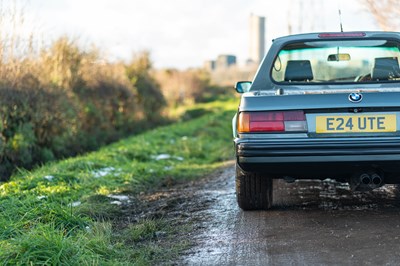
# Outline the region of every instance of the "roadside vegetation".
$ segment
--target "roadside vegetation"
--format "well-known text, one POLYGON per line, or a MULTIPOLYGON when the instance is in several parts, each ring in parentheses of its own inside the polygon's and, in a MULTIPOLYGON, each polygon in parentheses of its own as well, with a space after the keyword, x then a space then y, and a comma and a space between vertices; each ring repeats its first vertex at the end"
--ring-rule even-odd
POLYGON ((108 62, 96 47, 82 47, 78 41, 65 36, 45 46, 39 46, 34 34, 24 37, 17 32, 25 20, 16 0, 10 9, 4 9, 6 5, 0 7, 0 29, 13 25, 10 32, 0 30, 0 257, 1 265, 146 265, 161 261, 169 261, 189 244, 177 236, 190 232, 191 224, 169 224, 162 216, 150 217, 136 214, 146 209, 140 207, 139 196, 161 188, 207 175, 232 157, 231 133, 230 124, 238 100, 230 96, 233 90, 211 85, 209 74, 201 70, 180 71, 175 69, 157 70, 152 67, 150 56, 147 52, 135 53, 129 62, 108 62))
MULTIPOLYGON (((54 42, 50 48, 41 50, 39 55, 29 58, 16 58, 11 62, 3 58, 4 63, 0 65, 0 180, 7 180, 16 168, 24 168, 29 169, 36 165, 57 159, 73 156, 95 149, 124 137, 175 121, 177 117, 172 115, 170 111, 184 104, 188 105, 204 100, 204 95, 216 95, 222 91, 206 89, 209 85, 207 78, 202 73, 191 74, 190 78, 199 84, 190 83, 175 84, 175 88, 185 86, 192 89, 180 101, 165 97, 175 93, 174 86, 169 85, 172 78, 168 76, 155 80, 156 70, 152 69, 149 55, 144 52, 135 55, 130 63, 109 63, 102 61, 99 53, 94 50, 88 51, 81 50, 77 44, 67 38, 63 38, 54 42), (159 82, 168 85, 165 89, 159 82)), ((183 77, 190 75, 183 73, 183 77)))
POLYGON ((128 221, 126 213, 122 212, 124 206, 133 205, 136 196, 174 183, 203 176, 213 171, 233 156, 232 151, 230 121, 237 105, 237 99, 226 99, 210 103, 198 104, 186 112, 202 113, 200 117, 155 129, 120 141, 102 148, 98 151, 55 163, 50 163, 33 171, 22 170, 9 181, 0 186, 0 261, 6 265, 144 265, 171 259, 187 246, 186 241, 176 241, 175 235, 190 231, 190 224, 178 227, 164 222, 161 216, 157 219, 128 221), (165 247, 160 243, 170 243, 165 247))
MULTIPOLYGON (((107 62, 101 52, 95 47, 81 47, 78 41, 65 36, 44 47, 37 44, 34 34, 24 38, 17 32, 5 33, 0 31, 0 181, 6 181, 17 168, 28 169, 47 162, 69 157, 95 150, 102 146, 127 136, 176 121, 176 111, 170 112, 178 107, 212 99, 225 92, 210 85, 208 74, 202 71, 155 70, 152 66, 150 55, 146 52, 137 52, 129 62, 107 62)), ((15 31, 24 20, 23 14, 16 7, 6 10, 0 9, 0 30, 10 23, 15 31)))

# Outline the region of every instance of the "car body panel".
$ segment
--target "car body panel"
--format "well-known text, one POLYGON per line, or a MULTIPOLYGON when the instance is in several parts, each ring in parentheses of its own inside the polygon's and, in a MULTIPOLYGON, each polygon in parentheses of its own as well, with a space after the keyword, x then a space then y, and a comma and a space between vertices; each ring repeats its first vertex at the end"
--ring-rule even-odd
POLYGON ((397 107, 395 104, 400 102, 400 92, 374 93, 363 93, 363 100, 358 103, 353 103, 348 100, 349 93, 312 94, 284 95, 275 96, 273 95, 258 95, 250 92, 243 95, 239 108, 240 111, 289 110, 313 109, 340 108, 356 108, 379 107, 397 107))
MULTIPOLYGON (((374 171, 384 172, 387 178, 384 182, 400 182, 400 78, 386 81, 356 82, 321 82, 317 81, 312 83, 305 81, 301 83, 291 82, 277 82, 270 76, 280 50, 290 44, 297 42, 305 42, 326 41, 319 37, 322 33, 313 33, 288 36, 275 39, 270 49, 260 65, 251 86, 250 91, 242 94, 237 113, 232 122, 236 156, 238 165, 245 171, 265 172, 271 174, 276 178, 282 178, 289 175, 295 178, 322 178, 326 177, 342 179, 350 178, 355 172, 374 169, 374 171), (295 110, 304 111, 308 132, 238 132, 236 128, 238 123, 237 118, 241 112, 269 112, 292 111, 295 110), (338 127, 330 133, 331 124, 327 125, 328 132, 319 125, 317 131, 317 123, 343 118, 353 123, 357 119, 358 132, 347 132, 346 130, 353 131, 353 124, 344 131, 338 127), (370 132, 360 125, 361 121, 374 121, 376 117, 382 124, 371 126, 370 132), (361 94, 362 98, 357 102, 351 101, 350 93, 361 94)), ((386 39, 400 44, 400 33, 394 32, 365 32, 361 37, 357 37, 335 33, 340 37, 332 37, 329 41, 335 41, 339 43, 345 40, 382 40, 386 39)), ((350 54, 344 58, 350 59, 350 54)))

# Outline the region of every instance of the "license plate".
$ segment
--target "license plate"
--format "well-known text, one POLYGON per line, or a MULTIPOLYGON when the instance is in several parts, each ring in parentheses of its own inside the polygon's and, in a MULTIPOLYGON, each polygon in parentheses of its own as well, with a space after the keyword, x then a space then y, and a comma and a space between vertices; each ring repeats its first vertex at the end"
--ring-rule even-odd
POLYGON ((322 116, 316 116, 316 133, 362 133, 385 132, 396 132, 397 127, 396 124, 396 114, 387 114, 383 115, 344 115, 322 116))

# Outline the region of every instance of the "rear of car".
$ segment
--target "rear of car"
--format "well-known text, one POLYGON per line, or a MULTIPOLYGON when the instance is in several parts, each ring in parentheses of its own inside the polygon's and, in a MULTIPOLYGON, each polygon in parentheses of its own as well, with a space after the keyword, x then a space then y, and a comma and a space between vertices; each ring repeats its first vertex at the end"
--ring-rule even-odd
POLYGON ((235 150, 237 162, 236 177, 237 199, 241 209, 269 209, 272 205, 272 180, 279 178, 290 180, 309 178, 321 179, 330 178, 349 183, 354 190, 364 191, 373 189, 389 183, 400 183, 400 70, 399 66, 400 50, 400 33, 392 32, 343 32, 293 35, 276 39, 260 66, 252 83, 242 82, 237 83, 237 91, 243 93, 238 110, 233 122, 235 150))

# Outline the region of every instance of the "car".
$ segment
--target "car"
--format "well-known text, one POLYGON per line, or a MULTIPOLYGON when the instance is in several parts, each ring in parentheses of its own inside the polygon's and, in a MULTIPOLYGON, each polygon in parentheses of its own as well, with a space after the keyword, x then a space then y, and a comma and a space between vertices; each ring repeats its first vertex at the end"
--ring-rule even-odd
POLYGON ((240 81, 235 84, 236 91, 241 94, 240 104, 232 122, 236 162, 236 194, 239 207, 244 210, 266 210, 271 208, 273 201, 273 179, 283 179, 289 182, 301 179, 331 179, 341 182, 348 182, 353 191, 369 191, 387 184, 400 184, 400 32, 368 32, 327 32, 300 34, 281 37, 274 40, 268 52, 260 64, 253 81, 240 81))

